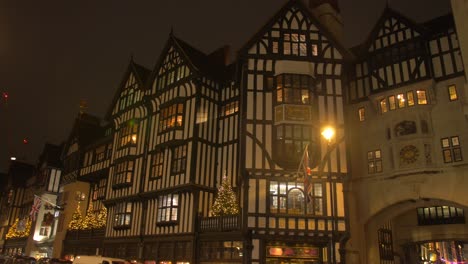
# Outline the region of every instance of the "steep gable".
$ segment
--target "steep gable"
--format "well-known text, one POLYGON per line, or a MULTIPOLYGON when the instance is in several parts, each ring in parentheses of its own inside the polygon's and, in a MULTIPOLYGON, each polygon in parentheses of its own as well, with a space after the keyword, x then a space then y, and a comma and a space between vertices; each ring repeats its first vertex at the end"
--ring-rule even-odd
POLYGON ((352 56, 343 46, 320 22, 302 2, 297 0, 291 0, 286 3, 240 50, 239 53, 243 54, 247 53, 251 54, 270 55, 280 55, 306 57, 317 59, 334 57, 349 58, 352 56), (333 52, 333 47, 337 48, 333 52))
POLYGON ((371 32, 371 33, 367 42, 367 48, 368 52, 372 52, 377 51, 384 48, 419 37, 423 34, 423 29, 415 23, 397 12, 387 7, 371 32))
POLYGON ((107 115, 106 116, 107 120, 111 115, 114 115, 136 104, 140 103, 146 89, 145 86, 147 80, 150 75, 150 71, 143 66, 136 64, 132 58, 129 64, 117 91, 114 97, 107 115))

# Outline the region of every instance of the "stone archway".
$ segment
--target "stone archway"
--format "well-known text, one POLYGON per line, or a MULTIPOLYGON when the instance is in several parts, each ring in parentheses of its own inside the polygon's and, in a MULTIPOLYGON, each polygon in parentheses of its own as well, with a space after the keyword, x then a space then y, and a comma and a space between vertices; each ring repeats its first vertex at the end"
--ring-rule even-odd
POLYGON ((380 247, 385 247, 379 239, 379 229, 388 228, 391 230, 391 248, 394 258, 394 263, 415 264, 418 259, 415 244, 430 241, 468 241, 468 228, 467 221, 463 224, 418 225, 418 208, 449 207, 461 208, 468 214, 468 207, 464 206, 452 201, 428 198, 406 200, 396 203, 381 210, 370 218, 364 225, 366 256, 366 263, 381 263, 381 257, 382 253, 380 247))

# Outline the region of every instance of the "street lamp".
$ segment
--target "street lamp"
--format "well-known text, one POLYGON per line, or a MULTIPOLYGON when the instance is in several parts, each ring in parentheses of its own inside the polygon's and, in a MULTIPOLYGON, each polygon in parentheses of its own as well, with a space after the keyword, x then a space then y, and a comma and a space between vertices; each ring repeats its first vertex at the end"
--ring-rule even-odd
MULTIPOLYGON (((334 193, 333 188, 331 171, 330 156, 332 150, 331 145, 332 140, 335 136, 336 132, 334 127, 328 126, 322 130, 321 134, 327 142, 327 151, 325 156, 328 167, 327 174, 327 178, 329 185, 330 191, 329 189, 330 197, 330 207, 331 211, 330 214, 332 221, 332 231, 330 239, 330 263, 336 263, 335 248, 334 235, 335 237, 335 224, 334 213, 335 209, 334 202, 334 193)), ((321 169, 323 173, 323 166, 321 169)))

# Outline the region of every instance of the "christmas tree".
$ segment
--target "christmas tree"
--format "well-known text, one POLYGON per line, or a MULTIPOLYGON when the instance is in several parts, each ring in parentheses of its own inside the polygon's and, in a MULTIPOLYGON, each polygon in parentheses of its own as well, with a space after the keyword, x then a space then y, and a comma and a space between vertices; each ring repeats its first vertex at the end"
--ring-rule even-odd
POLYGON ((19 238, 25 237, 29 236, 31 225, 31 220, 21 220, 26 222, 24 230, 18 230, 19 219, 17 218, 14 223, 9 229, 6 235, 6 239, 19 238))
POLYGON ((83 229, 82 226, 82 224, 83 218, 81 214, 79 202, 75 211, 72 216, 72 219, 69 224, 68 227, 70 230, 76 230, 83 229))
POLYGON ((211 210, 213 216, 218 216, 235 215, 239 213, 239 207, 237 201, 236 196, 232 189, 232 188, 228 182, 226 175, 224 175, 222 181, 221 186, 218 187, 218 193, 214 203, 211 210))
POLYGON ((93 206, 90 202, 86 215, 83 220, 82 223, 81 229, 92 229, 97 228, 98 224, 98 220, 93 209, 93 206))
POLYGON ((106 226, 107 216, 107 211, 106 207, 103 207, 100 211, 98 215, 97 220, 98 224, 97 224, 96 228, 101 228, 106 226))

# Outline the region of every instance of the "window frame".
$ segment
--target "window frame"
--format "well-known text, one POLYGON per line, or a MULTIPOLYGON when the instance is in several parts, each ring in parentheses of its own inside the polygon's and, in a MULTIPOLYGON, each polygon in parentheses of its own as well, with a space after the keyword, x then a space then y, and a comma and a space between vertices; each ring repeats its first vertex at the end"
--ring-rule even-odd
POLYGON ((358 110, 358 118, 360 122, 366 121, 365 120, 365 107, 360 107, 358 110))
POLYGON ((158 197, 157 206, 157 214, 156 221, 157 225, 161 225, 174 224, 178 223, 180 215, 180 201, 181 195, 178 193, 170 193, 172 194, 163 195, 158 197), (174 197, 176 202, 174 204, 174 197), (173 214, 175 211, 175 215, 173 214))
POLYGON ((116 204, 115 208, 113 224, 113 228, 117 230, 118 229, 130 229, 132 222, 133 203, 131 202, 124 202, 116 204))
POLYGON ((455 84, 450 84, 449 86, 448 84, 447 90, 448 94, 448 98, 450 102, 457 101, 459 97, 458 98, 458 94, 457 89, 455 84))
POLYGON ((449 136, 451 137, 447 137, 441 138, 442 158, 443 158, 445 164, 450 163, 459 162, 463 161, 463 158, 459 136, 449 136))
POLYGON ((272 214, 306 215, 314 215, 319 216, 325 214, 325 199, 325 191, 323 182, 319 181, 312 181, 309 186, 312 186, 308 195, 305 190, 304 183, 299 182, 279 181, 269 181, 269 207, 268 212, 272 214), (295 191, 302 193, 302 202, 300 197, 298 195, 296 201, 301 203, 300 209, 296 209, 296 206, 292 207, 290 206, 298 204, 290 201, 292 199, 296 199, 292 196, 292 192, 297 192, 295 191), (315 188, 316 186, 320 187, 320 195, 315 188), (315 208, 321 208, 318 210, 315 208))
POLYGON ((164 151, 160 150, 157 151, 151 154, 151 160, 150 175, 150 179, 157 179, 162 177, 164 173, 164 151))
POLYGON ((183 144, 185 145, 178 145, 173 147, 171 151, 172 152, 171 161, 171 175, 181 174, 186 172, 187 162, 188 147, 187 144, 183 144))
POLYGON ((133 175, 135 171, 135 160, 124 160, 120 162, 119 162, 114 165, 113 176, 112 183, 113 183, 112 187, 115 189, 125 187, 131 186, 133 182, 133 175))
POLYGON ((133 122, 131 121, 126 124, 120 128, 119 135, 118 145, 118 149, 123 149, 121 148, 136 146, 138 139, 138 134, 139 126, 138 122, 133 122))
POLYGON ((383 171, 383 166, 382 151, 379 149, 375 149, 377 150, 368 151, 367 154, 367 158, 368 170, 368 174, 373 174, 382 173, 383 171), (380 163, 380 167, 379 165, 380 163))
POLYGON ((161 107, 159 114, 159 120, 158 124, 159 132, 165 132, 173 130, 183 129, 184 125, 185 109, 185 103, 177 101, 179 102, 174 102, 163 107, 161 107))

